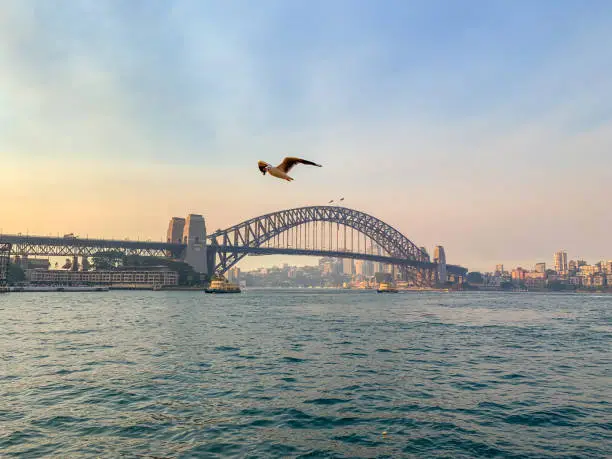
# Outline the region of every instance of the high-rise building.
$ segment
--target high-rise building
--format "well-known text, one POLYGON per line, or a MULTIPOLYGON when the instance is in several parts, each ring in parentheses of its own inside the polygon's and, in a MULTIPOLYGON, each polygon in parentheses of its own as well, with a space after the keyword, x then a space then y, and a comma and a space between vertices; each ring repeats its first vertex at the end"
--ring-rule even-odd
POLYGON ((236 284, 240 282, 240 268, 236 267, 232 267, 234 268, 231 268, 227 271, 226 276, 227 281, 232 283, 236 283, 236 284))
MULTIPOLYGON (((380 272, 380 273, 384 272, 384 264, 377 261, 374 265, 374 273, 380 272)), ((379 256, 383 256, 383 251, 381 246, 375 244, 375 248, 374 253, 379 256)))
POLYGON ((511 276, 513 281, 521 281, 525 280, 527 271, 521 267, 517 267, 511 272, 511 276))
POLYGON ((170 220, 167 232, 167 243, 183 243, 183 235, 185 223, 185 218, 179 217, 174 217, 170 220))
POLYGON ((355 274, 355 265, 354 260, 349 258, 346 258, 342 260, 342 269, 343 273, 347 275, 351 275, 355 274))
POLYGON ((545 273, 546 271, 546 264, 545 262, 535 263, 535 272, 540 273, 545 273))
POLYGON ((365 268, 364 264, 365 264, 364 260, 356 260, 355 263, 355 274, 363 276, 366 275, 365 272, 365 268))
POLYGON ((495 268, 495 275, 497 276, 501 276, 504 272, 504 268, 503 264, 497 264, 495 268))
POLYGON ((565 251, 559 251, 554 254, 554 261, 555 271, 558 273, 564 273, 568 271, 568 267, 567 254, 565 251))
POLYGON ((339 259, 328 257, 324 257, 319 260, 319 267, 321 271, 324 275, 338 274, 338 273, 342 272, 343 264, 341 260, 339 259))

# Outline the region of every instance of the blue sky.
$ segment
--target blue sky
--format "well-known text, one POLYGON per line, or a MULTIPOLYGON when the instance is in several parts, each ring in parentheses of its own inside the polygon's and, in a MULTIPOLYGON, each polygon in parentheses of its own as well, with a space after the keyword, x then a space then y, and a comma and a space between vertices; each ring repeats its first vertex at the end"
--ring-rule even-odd
POLYGON ((604 1, 414 1, 253 2, 167 1, 54 1, 2 0, 0 16, 0 151, 9 175, 0 191, 16 196, 5 213, 4 231, 74 232, 161 238, 169 216, 203 212, 212 227, 224 227, 265 211, 323 202, 344 194, 347 205, 377 215, 400 229, 419 245, 445 244, 450 261, 485 270, 497 262, 524 264, 552 260, 552 252, 565 247, 573 257, 612 258, 612 245, 604 228, 610 228, 610 168, 612 164, 612 3, 604 1), (258 159, 278 161, 286 154, 300 155, 324 164, 321 170, 296 169, 292 186, 263 179, 254 167, 258 159), (46 199, 62 205, 49 207, 46 199))

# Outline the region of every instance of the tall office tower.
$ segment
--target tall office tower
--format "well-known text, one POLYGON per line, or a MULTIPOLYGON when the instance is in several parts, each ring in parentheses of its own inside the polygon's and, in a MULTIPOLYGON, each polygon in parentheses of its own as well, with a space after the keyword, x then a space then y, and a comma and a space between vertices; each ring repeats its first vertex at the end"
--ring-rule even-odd
POLYGON ((438 264, 437 275, 438 273, 438 281, 441 283, 446 283, 448 279, 447 276, 446 261, 445 252, 443 246, 439 245, 434 248, 434 257, 433 262, 438 264))
MULTIPOLYGON (((376 262, 374 267, 374 271, 375 273, 380 272, 380 273, 384 272, 384 264, 380 262, 376 262)), ((381 246, 377 245, 375 247, 375 254, 379 256, 383 256, 383 251, 381 246)))
POLYGON ((495 275, 502 275, 504 271, 504 267, 503 264, 497 264, 495 268, 495 275))
POLYGON ((564 273, 568 271, 567 253, 564 251, 559 251, 554 254, 554 262, 555 270, 559 273, 564 273))
POLYGON ((346 258, 342 260, 342 269, 344 274, 349 275, 351 276, 355 274, 355 264, 353 259, 346 258))
POLYGON ((194 214, 190 214, 185 221, 183 236, 183 243, 187 245, 185 252, 185 256, 184 261, 194 268, 195 271, 204 274, 208 274, 206 236, 206 229, 204 219, 202 215, 194 214))
POLYGON ((167 243, 183 243, 183 235, 185 224, 185 218, 174 217, 170 220, 167 232, 167 243))
POLYGON ((540 273, 545 273, 546 271, 546 263, 542 262, 535 264, 535 272, 540 273))
POLYGON ((233 267, 228 270, 226 274, 226 279, 230 282, 235 283, 239 283, 240 281, 240 272, 241 274, 240 268, 236 267, 233 267))

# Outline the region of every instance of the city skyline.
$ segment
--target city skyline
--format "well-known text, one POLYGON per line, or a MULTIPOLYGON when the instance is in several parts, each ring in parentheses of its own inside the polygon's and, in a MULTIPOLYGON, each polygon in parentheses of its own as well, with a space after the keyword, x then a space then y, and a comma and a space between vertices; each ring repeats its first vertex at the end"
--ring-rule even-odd
MULTIPOLYGON (((203 213, 208 229, 224 228, 269 211, 323 203, 344 195, 347 206, 373 215, 392 225, 432 254, 436 245, 444 246, 448 262, 460 264, 474 271, 489 271, 496 264, 531 267, 541 260, 552 266, 552 254, 563 246, 571 258, 611 258, 608 229, 612 216, 595 196, 606 196, 612 143, 610 61, 606 60, 612 4, 592 1, 587 9, 579 2, 474 2, 468 6, 445 2, 376 4, 372 2, 287 4, 271 2, 220 5, 179 2, 75 2, 68 8, 37 1, 6 1, 0 19, 0 151, 3 173, 0 191, 4 195, 1 231, 163 239, 170 216, 203 213), (324 165, 319 171, 298 170, 291 185, 263 180, 256 168, 256 160, 295 154, 324 165)), ((307 258, 246 258, 243 266, 283 262, 307 264, 307 258)))

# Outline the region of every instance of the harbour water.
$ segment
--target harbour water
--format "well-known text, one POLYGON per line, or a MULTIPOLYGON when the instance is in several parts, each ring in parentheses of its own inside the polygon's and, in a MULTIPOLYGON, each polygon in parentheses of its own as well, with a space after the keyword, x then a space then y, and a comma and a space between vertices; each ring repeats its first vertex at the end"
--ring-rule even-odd
POLYGON ((195 292, 24 293, 0 295, 0 457, 390 457, 576 457, 612 457, 612 296, 546 294, 410 293, 378 296, 375 292, 329 291, 261 291, 218 296, 195 292))

